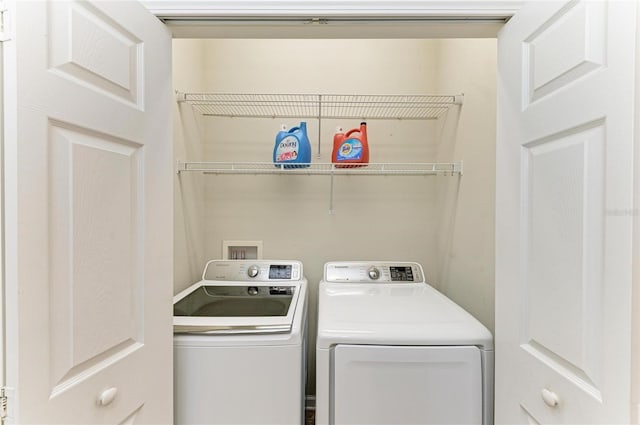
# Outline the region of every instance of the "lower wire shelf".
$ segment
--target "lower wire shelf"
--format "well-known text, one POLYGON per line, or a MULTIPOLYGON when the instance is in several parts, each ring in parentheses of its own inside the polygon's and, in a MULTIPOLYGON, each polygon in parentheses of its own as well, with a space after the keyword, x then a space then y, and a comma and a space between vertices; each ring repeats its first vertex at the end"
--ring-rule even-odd
POLYGON ((270 162, 199 162, 177 161, 177 173, 190 172, 200 172, 206 174, 250 174, 302 175, 370 175, 393 176, 450 175, 463 175, 463 162, 439 163, 371 163, 361 166, 338 165, 331 163, 287 164, 274 164, 270 162))
POLYGON ((348 175, 353 176, 431 176, 435 175, 454 176, 463 176, 463 162, 441 163, 370 163, 363 166, 341 166, 331 163, 320 163, 296 164, 294 169, 291 164, 281 164, 275 165, 269 162, 187 162, 177 161, 177 175, 187 172, 199 172, 204 174, 221 175, 229 174, 242 175, 325 175, 330 177, 329 214, 334 214, 334 176, 348 175))

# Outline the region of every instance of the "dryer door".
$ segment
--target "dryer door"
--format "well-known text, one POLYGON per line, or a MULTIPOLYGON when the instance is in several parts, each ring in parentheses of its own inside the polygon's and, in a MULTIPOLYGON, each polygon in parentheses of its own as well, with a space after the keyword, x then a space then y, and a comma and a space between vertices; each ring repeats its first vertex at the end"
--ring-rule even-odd
POLYGON ((427 423, 450 424, 482 424, 482 385, 481 352, 476 346, 438 347, 339 345, 333 350, 332 390, 333 424, 410 424, 427 423))

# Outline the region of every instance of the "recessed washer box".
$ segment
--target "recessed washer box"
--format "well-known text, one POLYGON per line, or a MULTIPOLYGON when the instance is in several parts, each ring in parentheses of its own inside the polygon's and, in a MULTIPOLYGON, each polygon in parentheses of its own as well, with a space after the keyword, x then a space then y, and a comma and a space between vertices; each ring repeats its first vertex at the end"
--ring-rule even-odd
POLYGON ((228 241, 226 240, 222 242, 222 258, 232 260, 257 259, 262 259, 263 241, 228 241))

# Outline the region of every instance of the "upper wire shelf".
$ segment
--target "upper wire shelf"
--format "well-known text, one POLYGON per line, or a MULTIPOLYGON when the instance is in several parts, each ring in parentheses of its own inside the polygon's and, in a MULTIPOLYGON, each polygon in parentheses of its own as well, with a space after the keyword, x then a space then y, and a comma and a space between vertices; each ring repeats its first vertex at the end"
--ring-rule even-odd
POLYGON ((363 119, 394 119, 417 120, 436 119, 445 113, 451 106, 463 104, 464 95, 384 95, 314 94, 245 94, 223 93, 186 93, 176 92, 178 101, 189 103, 203 115, 225 117, 283 118, 321 118, 338 119, 342 118, 363 119))

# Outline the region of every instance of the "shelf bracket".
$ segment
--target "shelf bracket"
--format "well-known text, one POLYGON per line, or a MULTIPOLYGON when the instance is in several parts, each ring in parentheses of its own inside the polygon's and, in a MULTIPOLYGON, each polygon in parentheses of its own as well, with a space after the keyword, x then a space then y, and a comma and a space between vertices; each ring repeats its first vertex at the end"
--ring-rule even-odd
POLYGON ((177 91, 175 91, 175 97, 177 102, 180 103, 186 102, 186 93, 177 91))
POLYGON ((321 146, 322 124, 322 95, 318 95, 318 143, 317 158, 321 158, 321 146))
POLYGON ((331 215, 335 214, 333 203, 334 191, 334 181, 333 164, 332 166, 332 171, 330 175, 330 188, 329 209, 329 214, 331 215))
POLYGON ((187 171, 187 164, 179 160, 177 160, 176 163, 176 174, 181 175, 179 174, 183 171, 187 171))
POLYGON ((454 102, 452 102, 456 105, 463 105, 464 101, 464 94, 460 94, 458 95, 454 95, 454 102))

